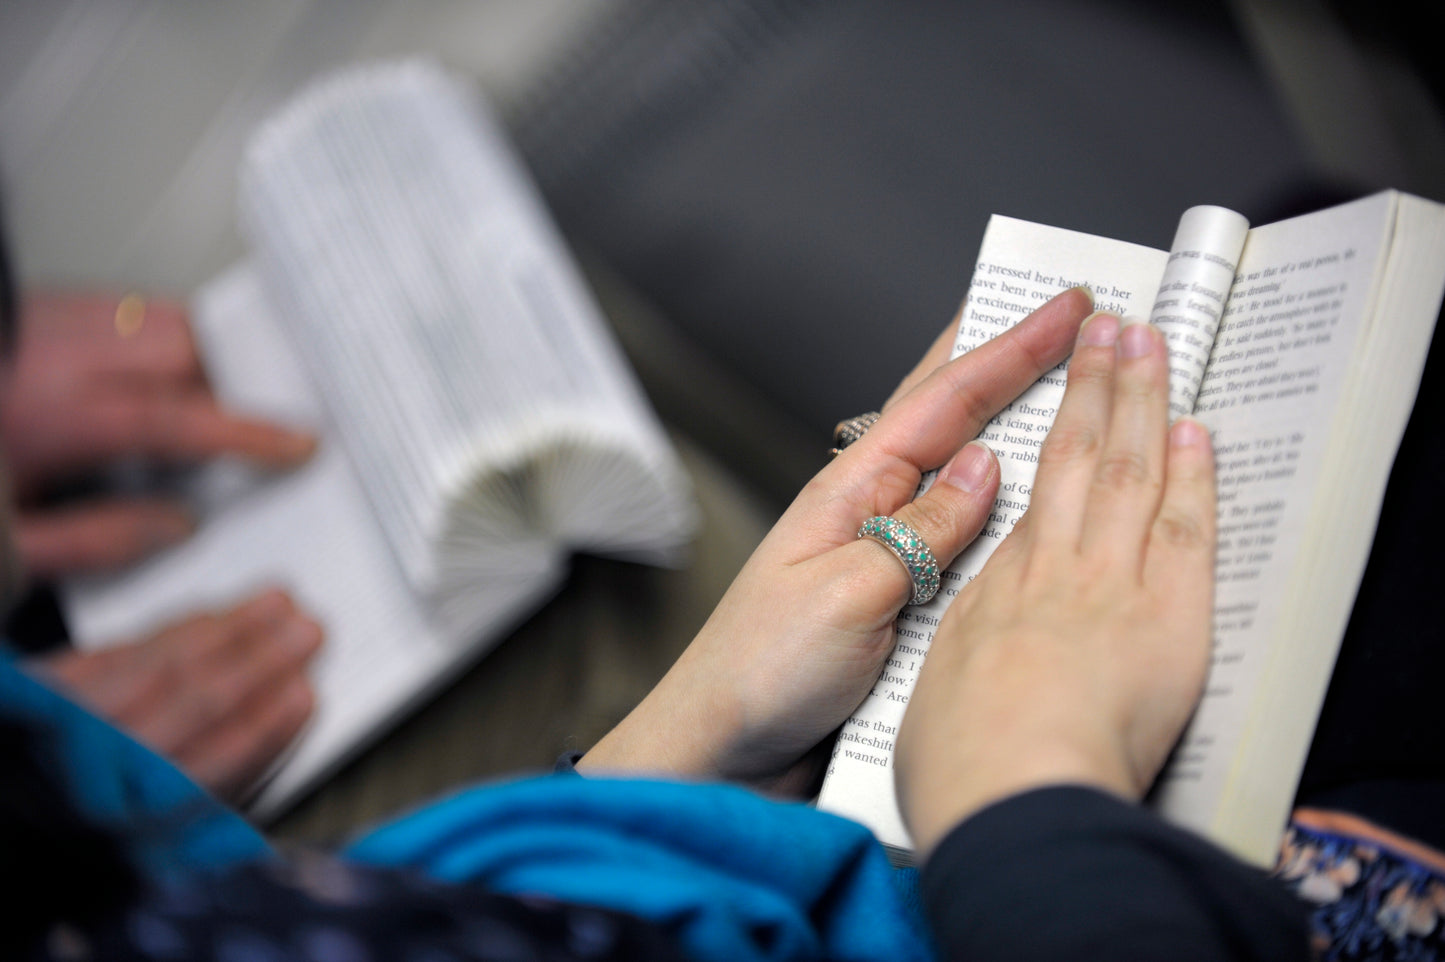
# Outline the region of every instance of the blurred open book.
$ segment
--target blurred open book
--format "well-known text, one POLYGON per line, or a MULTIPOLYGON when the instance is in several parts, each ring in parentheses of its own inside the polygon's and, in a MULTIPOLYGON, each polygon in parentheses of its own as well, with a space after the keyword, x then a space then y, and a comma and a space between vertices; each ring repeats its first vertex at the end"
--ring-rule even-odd
POLYGON ((485 105, 466 84, 421 61, 357 68, 319 82, 259 128, 242 164, 239 207, 252 256, 196 293, 192 320, 217 395, 235 409, 318 430, 324 442, 314 461, 290 475, 262 478, 235 464, 215 464, 196 479, 204 520, 194 539, 122 576, 67 585, 66 608, 78 645, 92 647, 123 641, 204 606, 225 604, 263 585, 281 583, 325 624, 329 639, 314 671, 319 703, 313 721, 255 797, 253 813, 273 816, 504 635, 559 587, 574 549, 662 565, 677 562, 691 535, 693 510, 687 479, 524 171, 485 105))

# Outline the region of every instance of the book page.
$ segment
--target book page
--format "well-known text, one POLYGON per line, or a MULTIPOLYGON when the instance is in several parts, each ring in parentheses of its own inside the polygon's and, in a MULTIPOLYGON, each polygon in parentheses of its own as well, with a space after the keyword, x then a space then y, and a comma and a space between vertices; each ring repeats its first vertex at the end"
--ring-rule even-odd
POLYGON ((1367 206, 1382 202, 1387 253, 1373 275, 1370 313, 1359 340, 1350 348, 1351 364, 1336 408, 1318 482, 1272 640, 1271 662, 1259 684, 1264 696, 1255 699, 1213 833, 1246 856, 1277 853, 1281 824, 1290 803, 1367 562, 1399 444, 1412 412, 1445 290, 1445 205, 1391 191, 1357 203, 1367 206))
POLYGON ((1237 264, 1249 227, 1247 220, 1236 212, 1216 206, 1196 206, 1184 212, 1170 248, 1169 258, 1149 319, 1165 336, 1170 358, 1170 404, 1171 420, 1191 413, 1216 336, 1216 332, 1235 277, 1237 264))
POLYGON ((505 575, 512 542, 602 540, 602 546, 658 561, 672 560, 691 534, 691 512, 685 477, 518 159, 482 100, 462 82, 421 61, 354 69, 312 87, 260 130, 243 163, 240 204, 243 222, 289 335, 326 404, 403 571, 418 591, 466 608, 469 589, 479 576, 505 575), (622 477, 621 492, 609 491, 601 464, 622 477), (573 469, 570 482, 548 459, 573 469))
POLYGON ((318 429, 323 441, 313 460, 295 471, 275 476, 250 472, 233 463, 217 462, 199 478, 198 501, 207 506, 193 538, 118 576, 72 583, 64 591, 67 616, 78 646, 89 649, 126 641, 209 607, 224 607, 266 586, 281 585, 324 625, 327 640, 311 669, 317 697, 315 716, 250 808, 258 818, 274 814, 333 769, 371 737, 475 658, 561 583, 563 558, 557 553, 515 553, 510 576, 477 584, 474 599, 490 613, 486 631, 442 623, 410 589, 377 523, 355 471, 290 348, 254 270, 232 270, 197 294, 191 316, 212 385, 222 402, 235 410, 318 429))
POLYGON ((1243 856, 1262 863, 1273 857, 1368 552, 1391 461, 1410 411, 1438 305, 1440 264, 1427 260, 1412 267, 1411 282, 1433 290, 1434 307, 1381 313, 1381 279, 1390 260, 1397 196, 1388 193, 1251 231, 1195 413, 1214 434, 1218 465, 1219 533, 1213 665, 1206 695, 1157 791, 1159 806, 1170 818, 1208 833, 1243 856))
MULTIPOLYGON (((997 416, 980 435, 999 456, 1002 484, 995 506, 981 535, 942 575, 942 587, 933 602, 904 608, 895 625, 896 646, 873 690, 841 730, 818 805, 867 824, 884 843, 898 849, 911 848, 893 793, 892 743, 941 615, 962 587, 976 575, 996 547, 1026 510, 1041 446, 1063 396, 1067 362, 1045 376, 997 416)), ((1082 285, 1094 292, 1095 308, 1141 318, 1149 314, 1169 255, 1164 251, 994 215, 989 222, 964 305, 954 354, 961 354, 1009 328, 1049 298, 1067 288, 1082 285)))

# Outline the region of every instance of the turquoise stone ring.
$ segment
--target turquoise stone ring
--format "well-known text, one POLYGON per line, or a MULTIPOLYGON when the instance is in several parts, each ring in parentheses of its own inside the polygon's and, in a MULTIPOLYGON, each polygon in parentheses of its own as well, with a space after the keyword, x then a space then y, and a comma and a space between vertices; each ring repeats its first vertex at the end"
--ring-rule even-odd
POLYGON ((858 531, 858 538, 870 538, 885 546, 905 565, 913 585, 912 595, 909 603, 914 605, 925 604, 936 595, 941 582, 940 567, 932 552, 917 531, 897 519, 887 516, 875 516, 864 522, 858 531))

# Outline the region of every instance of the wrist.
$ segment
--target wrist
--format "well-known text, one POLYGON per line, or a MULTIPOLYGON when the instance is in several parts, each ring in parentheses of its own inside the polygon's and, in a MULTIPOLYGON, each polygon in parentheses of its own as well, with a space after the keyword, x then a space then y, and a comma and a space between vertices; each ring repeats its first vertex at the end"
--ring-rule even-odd
POLYGON ((577 762, 577 771, 590 775, 647 776, 691 780, 716 780, 729 777, 725 760, 731 725, 717 699, 710 693, 699 693, 696 698, 677 691, 666 677, 654 690, 577 762))
POLYGON ((1096 760, 1066 749, 1053 750, 1030 747, 1026 758, 1016 754, 987 760, 960 758, 957 764, 945 764, 914 773, 901 763, 896 777, 900 810, 920 861, 925 861, 939 842, 955 828, 985 808, 1008 798, 1041 788, 1070 785, 1097 789, 1130 801, 1138 799, 1122 772, 1111 771, 1096 760))
POLYGON ((895 760, 895 777, 900 809, 920 857, 924 858, 949 831, 980 810, 1013 795, 1048 786, 1073 785, 1098 789, 1131 801, 1137 801, 1143 790, 1114 731, 1107 724, 1089 722, 1083 710, 1067 710, 1068 701, 1062 698, 1050 708, 1032 713, 1019 709, 961 719, 955 725, 912 728, 907 717, 899 736, 895 760))

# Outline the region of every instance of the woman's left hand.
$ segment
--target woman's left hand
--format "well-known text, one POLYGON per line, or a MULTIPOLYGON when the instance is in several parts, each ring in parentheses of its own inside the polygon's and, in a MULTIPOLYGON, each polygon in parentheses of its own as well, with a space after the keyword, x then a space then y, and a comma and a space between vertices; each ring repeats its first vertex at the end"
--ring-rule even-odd
POLYGON ((889 514, 917 529, 944 568, 979 533, 993 505, 999 481, 998 463, 985 444, 971 443, 990 418, 1068 355, 1091 304, 1086 290, 1072 289, 1055 297, 1010 331, 945 365, 953 340, 952 324, 885 406, 880 421, 824 468, 805 488, 754 553, 698 636, 647 698, 580 761, 579 770, 743 781, 782 793, 803 791, 813 780, 818 765, 798 764, 845 720, 870 690, 894 644, 893 623, 913 588, 903 565, 880 543, 856 537, 860 525, 870 517, 889 514), (942 466, 938 482, 914 500, 923 473, 942 466))

